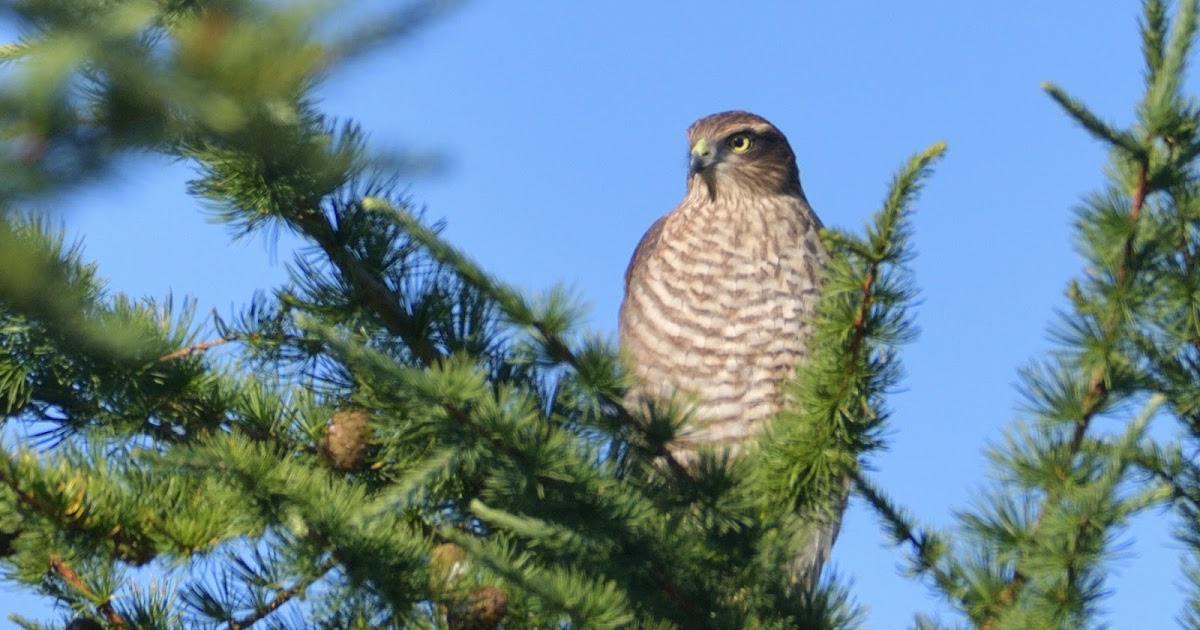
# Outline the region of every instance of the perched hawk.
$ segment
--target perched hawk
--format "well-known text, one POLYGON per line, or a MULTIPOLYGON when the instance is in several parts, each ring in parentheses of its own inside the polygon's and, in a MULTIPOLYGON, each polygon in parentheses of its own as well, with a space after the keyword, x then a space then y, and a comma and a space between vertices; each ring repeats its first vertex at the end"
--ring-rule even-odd
MULTIPOLYGON (((793 151, 784 135, 767 120, 751 113, 735 111, 711 115, 696 122, 687 130, 691 153, 686 195, 679 206, 653 224, 638 245, 626 274, 626 291, 620 314, 619 332, 622 346, 634 363, 635 387, 629 396, 636 405, 673 398, 696 406, 672 451, 684 464, 693 464, 699 447, 724 447, 736 453, 779 408, 784 396, 781 387, 804 357, 819 286, 819 271, 827 256, 818 235, 821 223, 804 196, 793 151)), ((836 522, 816 533, 797 562, 797 569, 818 571, 827 558, 838 526, 836 522)))

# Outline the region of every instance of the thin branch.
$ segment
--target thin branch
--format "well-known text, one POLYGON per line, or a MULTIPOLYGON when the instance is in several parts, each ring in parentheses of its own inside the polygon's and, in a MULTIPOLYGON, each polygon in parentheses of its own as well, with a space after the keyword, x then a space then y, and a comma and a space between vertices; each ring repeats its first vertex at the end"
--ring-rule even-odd
MULTIPOLYGON (((558 336, 550 332, 541 321, 534 321, 534 328, 541 335, 552 355, 578 372, 580 367, 578 358, 568 345, 558 336)), ((617 400, 602 392, 597 392, 598 396, 604 404, 608 405, 622 423, 635 429, 643 439, 648 441, 649 433, 646 424, 635 416, 626 406, 623 401, 617 400)), ((675 475, 684 480, 693 480, 691 473, 674 455, 668 448, 661 444, 650 453, 655 457, 662 458, 675 475)))
POLYGON ((170 353, 159 358, 157 362, 167 362, 186 357, 199 352, 206 351, 210 349, 227 343, 232 340, 225 338, 219 338, 213 340, 197 343, 170 353))
MULTIPOLYGON (((409 235, 425 247, 433 258, 455 269, 464 279, 477 287, 498 303, 502 309, 524 309, 523 305, 515 306, 514 301, 519 300, 518 294, 502 283, 495 280, 452 246, 439 239, 436 234, 409 214, 398 209, 384 199, 370 197, 364 199, 364 205, 388 211, 396 219, 409 235)), ((542 321, 531 321, 533 329, 542 337, 549 354, 578 372, 580 365, 577 357, 568 344, 559 336, 551 331, 542 321)), ((645 423, 636 417, 623 403, 602 392, 597 392, 599 398, 614 411, 620 421, 638 432, 644 439, 650 437, 645 423)), ((663 458, 672 472, 684 480, 692 480, 691 472, 665 447, 661 445, 650 454, 663 458)), ((411 348, 414 342, 401 335, 411 348)), ((440 351, 433 347, 432 352, 437 352, 437 358, 441 357, 440 351)), ((387 304, 381 304, 380 308, 387 308, 387 304)), ((331 229, 325 221, 325 229, 331 229)))
POLYGON ((392 334, 400 338, 422 364, 429 367, 445 355, 428 337, 419 334, 413 328, 413 318, 400 307, 400 300, 379 275, 370 271, 362 261, 340 244, 336 238, 337 230, 320 210, 309 210, 299 214, 295 221, 296 225, 319 246, 353 290, 361 306, 376 314, 386 329, 392 334))
MULTIPOLYGON (((58 574, 64 581, 85 598, 94 602, 101 599, 96 593, 87 587, 72 568, 62 560, 56 557, 51 557, 50 564, 50 569, 58 574)), ((107 599, 97 605, 97 610, 104 616, 108 623, 117 628, 125 628, 125 620, 112 606, 111 600, 107 599)))
POLYGON ((910 523, 906 521, 896 508, 874 485, 863 476, 862 471, 856 469, 851 474, 851 478, 857 493, 867 501, 898 536, 897 537, 900 541, 908 543, 919 558, 924 558, 928 549, 925 543, 917 538, 910 523))
POLYGON ((877 257, 873 257, 869 267, 867 275, 862 284, 859 307, 854 320, 847 355, 850 359, 846 363, 848 367, 845 377, 839 387, 836 399, 841 400, 851 386, 855 375, 855 368, 866 337, 866 318, 874 298, 874 285, 881 263, 877 257))
POLYGON ((320 566, 315 574, 289 588, 279 591, 271 601, 255 609, 253 613, 239 619, 229 619, 228 630, 244 630, 251 627, 296 597, 303 594, 310 586, 330 571, 337 565, 333 562, 327 562, 320 566))

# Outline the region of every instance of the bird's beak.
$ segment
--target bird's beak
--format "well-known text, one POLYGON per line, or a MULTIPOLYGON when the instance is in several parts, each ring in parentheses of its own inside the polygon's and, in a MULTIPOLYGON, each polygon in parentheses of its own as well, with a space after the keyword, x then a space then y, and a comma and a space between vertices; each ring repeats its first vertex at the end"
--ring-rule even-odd
POLYGON ((716 160, 716 153, 706 140, 702 138, 695 143, 691 149, 689 167, 689 174, 695 174, 705 170, 714 164, 716 160))

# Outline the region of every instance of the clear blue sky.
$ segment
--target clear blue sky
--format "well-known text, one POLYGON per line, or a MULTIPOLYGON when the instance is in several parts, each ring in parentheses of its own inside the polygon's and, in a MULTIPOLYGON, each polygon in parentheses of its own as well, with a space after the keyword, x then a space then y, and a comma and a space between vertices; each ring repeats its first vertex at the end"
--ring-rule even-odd
MULTIPOLYGON (((1126 124, 1142 87, 1136 1, 839 3, 835 2, 660 2, 633 1, 505 3, 493 0, 465 4, 405 42, 378 51, 332 77, 320 90, 326 112, 359 121, 381 148, 435 150, 448 159, 442 172, 411 182, 412 198, 449 223, 447 236, 500 276, 532 291, 568 282, 591 304, 590 326, 613 335, 626 262, 644 229, 679 201, 685 186, 685 129, 695 118, 726 109, 746 109, 767 117, 788 135, 797 154, 806 193, 826 224, 856 228, 876 209, 894 169, 910 154, 941 138, 951 147, 917 206, 915 272, 924 298, 917 313, 922 335, 903 355, 908 372, 904 391, 894 396, 890 450, 873 458, 874 478, 922 519, 945 526, 970 503, 987 476, 981 450, 1017 417, 1016 370, 1049 347, 1046 332, 1067 281, 1081 266, 1070 247, 1071 210, 1080 198, 1103 183, 1104 149, 1068 120, 1038 87, 1043 79, 1056 82, 1110 120, 1126 124)), ((232 245, 183 192, 188 167, 138 157, 112 179, 55 202, 71 235, 81 236, 113 288, 136 296, 195 295, 202 309, 228 313, 257 290, 280 282, 295 242, 250 240, 232 245)), ((1172 626, 1182 600, 1180 572, 1168 515, 1141 518, 1122 540, 1138 539, 1114 564, 1107 620, 1116 628, 1172 626)), ((873 515, 855 503, 833 554, 839 572, 853 577, 873 629, 905 627, 917 611, 946 615, 923 585, 898 575, 899 553, 888 547, 873 515)), ((0 589, 0 613, 45 614, 45 606, 0 589)))

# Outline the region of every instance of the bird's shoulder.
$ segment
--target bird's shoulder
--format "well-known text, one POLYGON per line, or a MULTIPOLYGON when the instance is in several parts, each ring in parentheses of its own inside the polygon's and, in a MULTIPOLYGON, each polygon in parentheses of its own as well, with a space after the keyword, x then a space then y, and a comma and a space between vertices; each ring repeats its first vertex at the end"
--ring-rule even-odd
POLYGON ((652 256, 659 243, 665 223, 671 213, 667 213, 655 221, 642 237, 634 251, 625 274, 625 285, 627 290, 635 270, 643 266, 648 258, 652 256))

